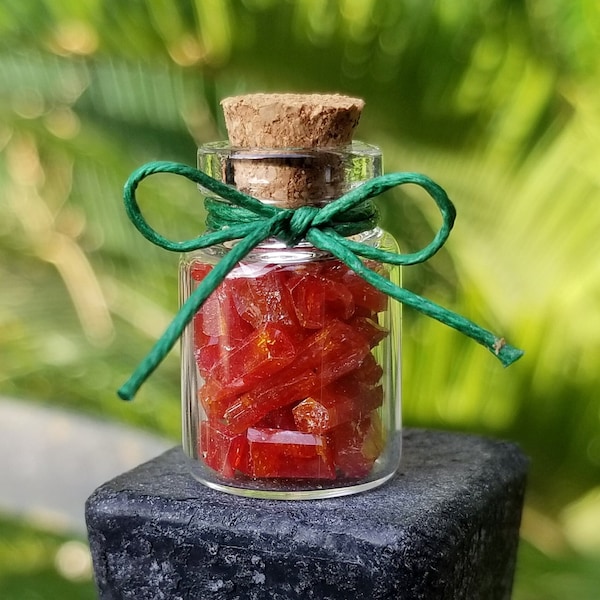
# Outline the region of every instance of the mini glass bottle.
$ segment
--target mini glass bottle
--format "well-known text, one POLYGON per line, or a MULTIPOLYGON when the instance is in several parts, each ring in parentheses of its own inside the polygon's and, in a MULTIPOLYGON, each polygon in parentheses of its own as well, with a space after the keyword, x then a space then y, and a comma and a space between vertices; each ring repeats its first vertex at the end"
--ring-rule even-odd
MULTIPOLYGON (((267 240, 244 258, 200 308, 182 337, 183 444, 193 476, 212 488, 240 495, 286 499, 321 498, 355 493, 378 486, 393 476, 399 465, 401 450, 401 372, 400 339, 401 316, 399 305, 369 284, 338 259, 302 240, 292 248, 277 240, 267 240)), ((298 207, 305 205, 322 206, 381 172, 381 155, 378 149, 355 141, 333 148, 271 149, 241 149, 226 143, 204 145, 198 152, 199 169, 269 204, 298 207)), ((187 254, 180 265, 180 290, 182 303, 232 246, 223 245, 187 254)), ((376 227, 353 236, 359 242, 394 252, 398 249, 390 235, 376 227)), ((399 284, 399 268, 367 261, 368 266, 399 284)))

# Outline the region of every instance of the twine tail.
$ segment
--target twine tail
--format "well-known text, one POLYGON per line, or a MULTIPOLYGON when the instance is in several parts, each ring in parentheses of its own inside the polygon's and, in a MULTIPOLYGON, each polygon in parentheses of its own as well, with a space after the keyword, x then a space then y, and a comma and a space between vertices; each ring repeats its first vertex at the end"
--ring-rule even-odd
POLYGON ((139 364, 130 377, 117 391, 118 396, 124 400, 132 400, 139 389, 161 363, 180 337, 187 325, 204 302, 235 266, 242 259, 255 247, 270 235, 272 226, 272 219, 257 226, 255 230, 233 247, 207 275, 181 307, 175 317, 147 355, 139 364))
POLYGON ((315 229, 311 229, 307 237, 316 246, 336 256, 365 280, 379 290, 406 305, 464 334, 485 347, 497 357, 505 367, 509 366, 523 355, 523 351, 506 343, 504 339, 497 336, 466 318, 440 306, 433 302, 397 285, 368 268, 352 251, 327 232, 315 229))

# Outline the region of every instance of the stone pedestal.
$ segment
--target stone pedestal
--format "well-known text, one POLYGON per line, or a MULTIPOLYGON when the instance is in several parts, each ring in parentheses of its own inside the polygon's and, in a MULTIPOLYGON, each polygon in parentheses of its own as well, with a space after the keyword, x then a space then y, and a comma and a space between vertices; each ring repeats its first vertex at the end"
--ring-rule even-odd
POLYGON ((435 431, 406 430, 402 469, 389 483, 373 491, 337 499, 310 501, 269 501, 232 496, 203 487, 188 475, 181 451, 176 448, 102 486, 87 500, 86 517, 100 599, 105 600, 210 599, 429 600, 490 600, 510 598, 527 466, 527 460, 515 445, 477 437, 435 431))

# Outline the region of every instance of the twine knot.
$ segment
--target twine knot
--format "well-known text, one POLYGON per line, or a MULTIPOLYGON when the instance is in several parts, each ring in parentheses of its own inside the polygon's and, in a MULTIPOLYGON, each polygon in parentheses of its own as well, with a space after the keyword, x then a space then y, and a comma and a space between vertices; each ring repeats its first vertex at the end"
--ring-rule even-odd
POLYGON ((306 238, 308 232, 311 228, 316 217, 319 213, 319 208, 312 206, 302 206, 295 209, 285 209, 276 215, 277 225, 274 229, 273 234, 276 238, 284 242, 290 247, 294 246, 306 238))
POLYGON ((412 265, 426 261, 443 246, 453 226, 456 214, 454 206, 443 189, 428 177, 417 173, 394 173, 373 178, 323 207, 305 206, 294 209, 284 209, 264 204, 255 198, 212 178, 198 169, 174 162, 152 162, 141 167, 130 176, 124 188, 124 201, 128 216, 137 229, 151 242, 170 251, 187 252, 234 240, 239 240, 193 291, 164 333, 130 378, 118 391, 120 397, 129 401, 165 357, 204 302, 237 264, 253 249, 266 239, 276 238, 293 247, 303 240, 339 259, 374 287, 397 300, 461 332, 484 346, 507 367, 523 355, 522 351, 507 344, 504 340, 467 319, 397 285, 367 267, 358 256, 395 265, 412 265), (347 237, 376 227, 378 213, 370 199, 394 187, 409 183, 422 187, 435 202, 442 216, 442 224, 429 245, 413 253, 397 254, 354 241, 347 237), (149 226, 141 212, 134 193, 144 178, 156 173, 171 173, 183 176, 208 190, 224 201, 206 200, 208 227, 213 230, 194 239, 178 242, 167 239, 149 226))

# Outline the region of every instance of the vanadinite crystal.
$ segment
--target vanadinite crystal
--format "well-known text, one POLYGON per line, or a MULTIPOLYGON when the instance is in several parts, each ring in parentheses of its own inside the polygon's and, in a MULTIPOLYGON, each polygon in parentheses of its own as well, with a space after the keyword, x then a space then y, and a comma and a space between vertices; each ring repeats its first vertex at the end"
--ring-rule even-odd
MULTIPOLYGON (((372 352, 389 332, 378 323, 378 314, 386 310, 388 299, 338 260, 328 260, 292 266, 262 266, 260 272, 248 277, 247 270, 237 269, 210 296, 195 316, 193 326, 196 362, 202 381, 198 394, 203 410, 198 437, 198 457, 226 479, 242 476, 260 478, 334 479, 338 478, 359 479, 368 474, 385 445, 378 408, 383 404, 384 391, 380 382, 383 371, 372 352)), ((199 283, 210 271, 210 265, 195 263, 191 265, 192 279, 199 283)))

